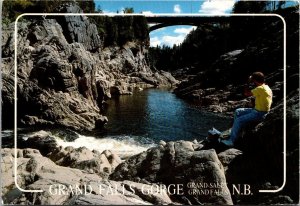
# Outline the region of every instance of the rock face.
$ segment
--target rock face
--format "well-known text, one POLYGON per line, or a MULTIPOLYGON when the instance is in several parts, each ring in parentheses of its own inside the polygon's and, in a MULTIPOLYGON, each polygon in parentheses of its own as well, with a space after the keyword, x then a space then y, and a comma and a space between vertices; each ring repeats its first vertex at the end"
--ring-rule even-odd
MULTIPOLYGON (((19 40, 20 44, 18 52, 18 57, 19 61, 18 66, 18 114, 19 124, 26 125, 60 125, 72 128, 78 130, 90 130, 102 125, 108 120, 100 115, 100 111, 95 98, 96 87, 95 84, 95 69, 91 63, 95 60, 91 53, 85 50, 84 46, 79 43, 69 44, 65 38, 61 27, 55 19, 47 19, 24 25, 19 30, 20 36, 19 40)), ((11 70, 4 70, 3 75, 4 83, 6 86, 4 92, 4 103, 3 107, 10 106, 11 101, 5 101, 12 98, 13 85, 6 84, 6 81, 12 81, 11 70)), ((11 115, 4 113, 5 117, 11 115)))
POLYGON ((238 150, 239 149, 231 148, 233 149, 229 149, 219 153, 218 156, 218 157, 222 164, 224 168, 225 173, 228 169, 228 167, 232 162, 233 161, 239 156, 242 155, 242 151, 238 150))
MULTIPOLYGON (((100 128, 107 122, 107 118, 101 115, 102 102, 113 95, 132 94, 135 87, 152 87, 162 85, 173 85, 178 82, 167 72, 153 72, 149 67, 147 61, 147 45, 139 40, 125 43, 122 47, 115 46, 105 47, 98 33, 96 25, 90 22, 88 18, 83 16, 67 16, 55 17, 49 16, 45 18, 40 17, 18 22, 18 49, 17 53, 18 63, 17 75, 18 123, 23 126, 62 126, 77 130, 91 130, 100 128)), ((8 127, 12 125, 13 117, 14 84, 13 61, 14 48, 13 33, 13 24, 8 28, 4 28, 2 41, 3 59, 3 89, 2 93, 3 99, 3 118, 7 120, 3 126, 8 127)), ((81 12, 77 5, 71 4, 57 9, 64 12, 81 12)))
POLYGON ((226 179, 224 173, 224 169, 216 154, 215 150, 196 150, 202 147, 202 145, 198 143, 194 143, 186 141, 179 141, 177 142, 169 142, 164 145, 162 144, 158 147, 152 148, 147 151, 129 158, 128 160, 120 164, 110 176, 111 179, 118 180, 144 181, 154 183, 162 183, 166 185, 178 185, 182 184, 183 188, 182 194, 177 193, 171 196, 173 200, 186 204, 201 204, 205 203, 224 204, 232 204, 231 196, 226 184, 226 179), (218 184, 223 186, 217 186, 214 188, 216 192, 205 194, 198 193, 204 188, 198 187, 198 189, 189 185, 192 184, 206 184, 204 183, 218 184))
MULTIPOLYGON (((101 38, 98 34, 98 30, 95 24, 91 24, 87 16, 73 16, 69 15, 71 16, 65 16, 62 18, 56 18, 59 23, 62 27, 66 40, 70 43, 79 43, 83 44, 86 50, 90 51, 94 51, 101 47, 103 42, 102 43, 101 38)), ((63 13, 82 13, 82 10, 77 6, 62 6, 56 10, 58 11, 56 12, 63 13)))
POLYGON ((103 180, 100 176, 77 169, 59 166, 49 159, 41 155, 38 150, 32 149, 18 149, 17 153, 18 171, 18 184, 22 189, 29 190, 43 190, 43 192, 33 193, 23 193, 15 187, 13 175, 13 167, 14 149, 5 149, 1 150, 1 155, 4 159, 1 163, 1 174, 4 174, 2 184, 3 199, 5 204, 46 205, 69 205, 73 204, 78 205, 96 205, 109 204, 120 205, 153 204, 173 204, 166 192, 159 193, 157 192, 152 195, 147 196, 140 190, 149 189, 150 185, 126 181, 119 182, 108 180, 103 180))

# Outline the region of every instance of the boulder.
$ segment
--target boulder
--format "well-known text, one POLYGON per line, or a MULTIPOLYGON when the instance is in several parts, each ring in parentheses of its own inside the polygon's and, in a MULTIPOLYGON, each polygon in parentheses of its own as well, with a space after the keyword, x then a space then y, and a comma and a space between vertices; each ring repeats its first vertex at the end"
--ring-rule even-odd
POLYGON ((20 148, 31 148, 39 150, 41 153, 41 154, 45 156, 54 150, 58 147, 57 143, 55 139, 52 135, 51 132, 46 132, 48 131, 40 130, 42 131, 35 132, 26 136, 21 140, 18 142, 20 142, 19 145, 20 148))
MULTIPOLYGON (((21 186, 27 183, 28 182, 32 181, 32 178, 29 173, 26 169, 26 164, 29 160, 31 158, 35 156, 42 156, 38 150, 32 149, 28 149, 20 150, 22 149, 17 149, 17 156, 15 156, 15 150, 13 149, 8 148, 5 148, 1 149, 1 173, 2 185, 1 183, 2 190, 2 194, 6 194, 12 190, 15 186, 14 176, 12 175, 14 170, 14 159, 17 158, 18 165, 17 173, 19 174, 18 183, 21 186)), ((12 199, 9 194, 2 199, 12 199)))
POLYGON ((231 196, 226 184, 226 180, 223 167, 214 149, 208 150, 196 150, 193 148, 201 148, 198 142, 196 144, 188 141, 178 141, 176 142, 169 142, 165 144, 161 144, 157 147, 151 148, 140 154, 131 157, 127 160, 119 165, 110 176, 111 179, 116 180, 129 180, 133 181, 137 180, 141 180, 153 183, 161 183, 169 186, 173 184, 178 185, 182 185, 182 194, 177 193, 171 196, 172 199, 185 204, 189 203, 198 204, 203 203, 226 204, 232 204, 231 196), (215 192, 207 194, 202 193, 209 188, 201 187, 196 188, 196 184, 204 185, 208 183, 221 184, 213 188, 215 192))
POLYGON ((228 168, 228 164, 229 166, 231 162, 235 160, 234 159, 240 155, 242 155, 242 151, 239 150, 234 148, 233 148, 226 150, 222 152, 218 153, 218 157, 224 168, 225 174, 228 168))
POLYGON ((161 71, 155 73, 154 75, 158 80, 161 85, 169 85, 174 87, 175 86, 180 82, 174 78, 171 74, 171 73, 161 70, 161 71))
POLYGON ((80 169, 90 173, 97 174, 104 178, 105 178, 114 171, 115 167, 122 162, 120 158, 115 154, 108 150, 106 150, 101 153, 95 150, 91 151, 84 147, 77 148, 69 147, 63 148, 59 147, 54 150, 50 153, 47 156, 57 164, 62 166, 80 169))
POLYGON ((0 153, 4 160, 1 163, 1 172, 6 176, 2 183, 3 200, 4 204, 49 205, 77 205, 88 204, 92 205, 99 204, 119 205, 154 204, 171 204, 173 203, 165 190, 161 188, 160 192, 153 189, 154 193, 148 196, 146 192, 152 185, 143 184, 130 181, 122 181, 120 182, 108 180, 104 180, 96 174, 90 174, 82 170, 59 166, 49 159, 43 156, 36 150, 30 149, 18 150, 18 155, 17 159, 18 165, 18 185, 25 190, 41 190, 44 192, 31 192, 23 193, 15 187, 13 172, 13 160, 14 149, 3 148, 0 153))

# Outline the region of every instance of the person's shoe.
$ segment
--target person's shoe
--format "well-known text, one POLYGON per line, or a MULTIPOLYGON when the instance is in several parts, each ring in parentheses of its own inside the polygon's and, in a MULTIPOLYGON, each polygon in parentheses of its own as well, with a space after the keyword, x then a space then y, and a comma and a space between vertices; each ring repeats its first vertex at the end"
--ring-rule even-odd
POLYGON ((226 146, 233 147, 234 144, 233 143, 231 140, 221 140, 220 142, 226 145, 226 146))
POLYGON ((212 129, 208 131, 208 135, 211 136, 220 136, 221 134, 222 133, 213 127, 212 128, 212 129))
POLYGON ((224 131, 220 134, 220 138, 225 139, 226 139, 230 138, 231 130, 232 129, 229 129, 224 131))

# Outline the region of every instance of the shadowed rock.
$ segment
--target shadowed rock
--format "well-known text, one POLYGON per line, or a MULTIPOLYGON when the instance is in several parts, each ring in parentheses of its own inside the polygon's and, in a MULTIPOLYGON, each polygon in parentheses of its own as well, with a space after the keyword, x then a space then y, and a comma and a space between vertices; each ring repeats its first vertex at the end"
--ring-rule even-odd
POLYGON ((183 184, 183 195, 178 194, 172 195, 173 199, 187 204, 189 202, 195 204, 203 203, 226 204, 232 204, 231 196, 227 187, 223 167, 214 149, 194 151, 194 148, 199 148, 199 143, 194 144, 194 143, 186 141, 178 141, 176 142, 168 142, 164 147, 162 143, 159 147, 152 148, 138 155, 132 157, 120 164, 110 176, 111 179, 116 180, 132 180, 141 179, 153 183, 162 183, 167 185, 174 184, 183 184), (187 185, 191 183, 197 184, 213 183, 223 185, 215 188, 218 192, 204 195, 200 193, 206 188, 191 188, 187 185))

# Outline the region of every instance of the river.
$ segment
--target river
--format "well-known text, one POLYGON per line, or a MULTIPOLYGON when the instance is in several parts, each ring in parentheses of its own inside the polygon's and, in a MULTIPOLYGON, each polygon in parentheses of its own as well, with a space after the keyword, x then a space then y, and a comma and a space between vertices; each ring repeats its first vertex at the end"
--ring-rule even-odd
POLYGON ((200 110, 191 104, 189 104, 172 93, 167 90, 150 89, 137 92, 134 95, 118 97, 107 102, 108 106, 104 114, 108 117, 109 121, 106 127, 108 131, 108 135, 124 135, 137 136, 152 140, 156 142, 160 140, 168 141, 175 140, 186 140, 201 139, 205 138, 209 129, 213 126, 222 130, 227 128, 225 127, 229 125, 229 119, 226 117, 203 111, 200 110))
MULTIPOLYGON (((109 121, 105 127, 105 132, 89 135, 78 134, 77 138, 72 141, 67 141, 63 132, 55 132, 51 131, 57 140, 58 144, 64 146, 68 146, 79 147, 84 146, 90 149, 95 149, 101 151, 108 149, 113 150, 120 155, 131 155, 145 150, 158 144, 160 140, 168 141, 177 140, 203 140, 207 135, 207 131, 213 127, 222 131, 228 128, 230 121, 228 117, 223 116, 201 110, 194 105, 190 104, 179 98, 167 89, 147 89, 142 91, 135 91, 133 95, 124 95, 108 100, 105 105, 104 114, 108 117, 109 121)), ((10 131, 5 131, 1 133, 9 136, 10 131)))

